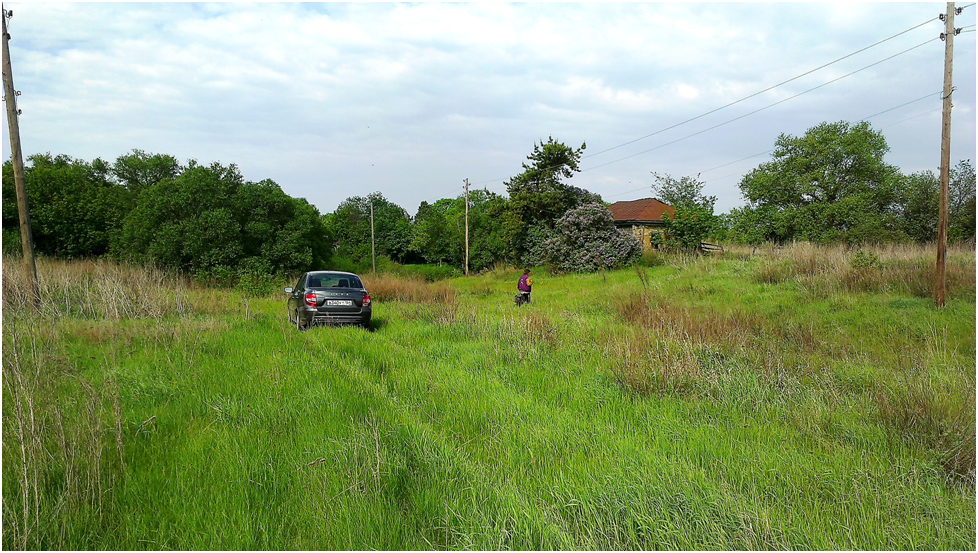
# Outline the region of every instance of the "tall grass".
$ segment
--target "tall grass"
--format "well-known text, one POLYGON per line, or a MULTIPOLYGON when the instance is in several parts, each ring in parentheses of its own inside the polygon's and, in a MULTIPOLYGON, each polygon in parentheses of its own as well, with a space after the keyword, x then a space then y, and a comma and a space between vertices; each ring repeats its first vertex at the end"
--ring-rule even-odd
MULTIPOLYGON (((933 296, 936 285, 936 248, 912 245, 895 245, 851 250, 842 246, 822 246, 805 243, 797 243, 785 248, 766 248, 761 251, 762 264, 757 269, 756 277, 759 282, 772 284, 792 281, 813 293, 823 296, 837 292, 857 292, 880 291, 909 294, 920 297, 933 296)), ((974 252, 960 245, 949 250, 946 274, 946 281, 949 296, 974 290, 975 274, 974 252)))
MULTIPOLYGON (((538 276, 531 306, 513 306, 517 271, 500 269, 474 278, 432 283, 388 276, 365 279, 375 303, 375 332, 333 326, 300 333, 287 324, 281 293, 254 299, 159 275, 139 282, 136 268, 78 265, 79 283, 92 274, 88 289, 65 279, 45 284, 51 294, 71 292, 40 314, 5 295, 23 285, 4 267, 3 384, 3 546, 15 549, 974 549, 974 303, 964 282, 942 311, 895 287, 852 292, 839 288, 829 272, 768 283, 754 277, 773 257, 739 254, 671 259, 666 264, 594 275, 538 276), (99 279, 138 283, 161 308, 77 307, 76 297, 119 301, 96 290, 99 279), (812 296, 816 279, 830 280, 831 296, 812 296)), ((73 265, 45 261, 40 272, 73 270, 73 265)), ((874 251, 883 265, 894 259, 874 251)))
MULTIPOLYGON (((206 312, 213 313, 229 310, 222 291, 196 287, 186 278, 173 276, 151 266, 139 266, 121 265, 102 260, 64 261, 41 257, 37 262, 39 291, 42 299, 40 315, 48 319, 70 317, 113 320, 130 319, 160 319, 167 316, 206 312)), ((3 307, 19 313, 27 311, 31 305, 28 275, 23 263, 16 258, 6 257, 3 261, 3 307)))

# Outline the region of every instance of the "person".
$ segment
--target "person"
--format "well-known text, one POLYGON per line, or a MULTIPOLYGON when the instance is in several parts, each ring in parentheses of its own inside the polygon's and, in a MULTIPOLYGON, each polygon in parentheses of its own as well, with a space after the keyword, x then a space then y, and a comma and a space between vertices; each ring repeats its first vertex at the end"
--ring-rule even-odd
POLYGON ((523 275, 519 278, 518 287, 521 297, 521 303, 530 303, 530 296, 532 289, 532 280, 530 277, 530 270, 525 268, 523 275))

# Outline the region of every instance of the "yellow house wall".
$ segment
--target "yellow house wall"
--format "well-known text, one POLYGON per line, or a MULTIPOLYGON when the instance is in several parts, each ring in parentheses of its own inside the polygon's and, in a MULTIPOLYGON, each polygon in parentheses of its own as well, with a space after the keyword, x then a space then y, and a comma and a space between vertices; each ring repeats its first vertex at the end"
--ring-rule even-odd
POLYGON ((640 225, 632 225, 632 233, 639 241, 644 251, 648 251, 653 249, 651 241, 651 237, 653 233, 662 234, 660 229, 653 228, 640 225))

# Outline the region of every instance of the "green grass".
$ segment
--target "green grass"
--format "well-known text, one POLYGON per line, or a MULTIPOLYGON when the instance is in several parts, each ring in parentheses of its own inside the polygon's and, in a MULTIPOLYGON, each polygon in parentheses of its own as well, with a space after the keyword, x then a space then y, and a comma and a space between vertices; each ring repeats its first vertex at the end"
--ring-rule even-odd
POLYGON ((946 310, 923 297, 875 283, 868 292, 851 292, 796 276, 766 283, 767 258, 687 260, 647 269, 557 277, 536 274, 532 305, 517 310, 512 303, 518 272, 505 270, 449 282, 458 293, 376 303, 372 333, 356 328, 317 328, 301 334, 287 324, 282 296, 248 300, 236 294, 181 287, 158 300, 159 310, 133 317, 63 309, 54 323, 43 323, 15 304, 4 272, 3 539, 4 548, 102 549, 975 549, 974 413, 975 321, 974 254, 959 261, 970 284, 952 289, 946 310), (172 295, 207 299, 188 308, 172 295))

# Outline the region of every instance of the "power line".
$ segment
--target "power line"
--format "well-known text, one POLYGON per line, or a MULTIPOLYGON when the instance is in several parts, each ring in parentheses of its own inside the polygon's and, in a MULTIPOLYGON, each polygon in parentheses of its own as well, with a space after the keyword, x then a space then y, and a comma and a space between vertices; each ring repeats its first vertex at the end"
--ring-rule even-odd
MULTIPOLYGON (((698 174, 702 174, 770 153, 775 149, 770 149, 765 151, 707 169, 698 172, 698 174)), ((940 91, 922 97, 876 113, 860 119, 859 121, 867 120, 877 116, 934 96, 936 94, 940 94, 940 91)), ((937 108, 910 117, 880 128, 881 130, 924 115, 940 110, 942 108, 937 108)), ((604 197, 611 198, 647 189, 648 185, 640 188, 610 195, 604 197)), ((732 173, 721 177, 716 177, 705 182, 714 182, 740 173, 732 173)))
POLYGON ((942 108, 934 108, 936 109, 929 110, 910 117, 885 126, 880 128, 881 130, 887 128, 891 127, 909 120, 938 111, 942 111, 942 108))
MULTIPOLYGON (((720 107, 684 121, 650 134, 598 152, 584 156, 581 159, 589 158, 647 138, 696 120, 731 106, 788 83, 819 70, 834 64, 883 43, 921 27, 932 22, 939 18, 935 17, 921 23, 868 46, 858 50, 811 70, 760 91, 720 107)), ((471 185, 474 186, 503 181, 509 177, 503 177, 476 182, 471 185)), ((653 150, 659 147, 645 151, 601 165, 586 169, 587 170, 618 162, 653 150)), ((838 80, 845 77, 868 68, 876 64, 872 64, 854 72, 839 78, 838 80)), ((877 64, 907 52, 910 50, 905 51, 880 61, 877 64)), ((909 49, 911 50, 928 43, 926 42, 909 49)), ((819 88, 819 86, 802 93, 803 94, 819 88)), ((540 170, 545 170, 550 168, 545 167, 540 170)), ((777 104, 773 104, 766 107, 771 107, 777 104)), ((835 80, 824 83, 829 84, 835 80)), ((754 113, 762 110, 758 110, 747 115, 754 113)), ((799 96, 797 95, 787 99, 789 99, 799 96)), ((664 145, 667 145, 672 143, 668 143, 664 145)), ((735 119, 727 122, 734 121, 735 119)), ((746 117, 746 115, 741 117, 746 117)))
POLYGON ((854 71, 802 92, 761 108, 735 118, 680 138, 640 152, 605 163, 580 170, 582 172, 606 166, 638 156, 707 132, 736 121, 757 113, 823 87, 901 55, 939 39, 936 37, 908 49, 893 55, 854 71))
POLYGON ((931 93, 914 100, 905 103, 869 116, 859 120, 861 121, 866 120, 888 112, 895 110, 899 108, 931 97, 935 95, 940 95, 943 91, 936 91, 938 92, 931 93))
POLYGON ((696 120, 734 105, 774 89, 817 71, 895 38, 932 22, 939 18, 935 17, 915 26, 851 53, 818 67, 803 73, 777 84, 702 114, 644 136, 635 139, 604 150, 587 155, 582 157, 582 159, 599 155, 630 144, 637 142, 696 120))

